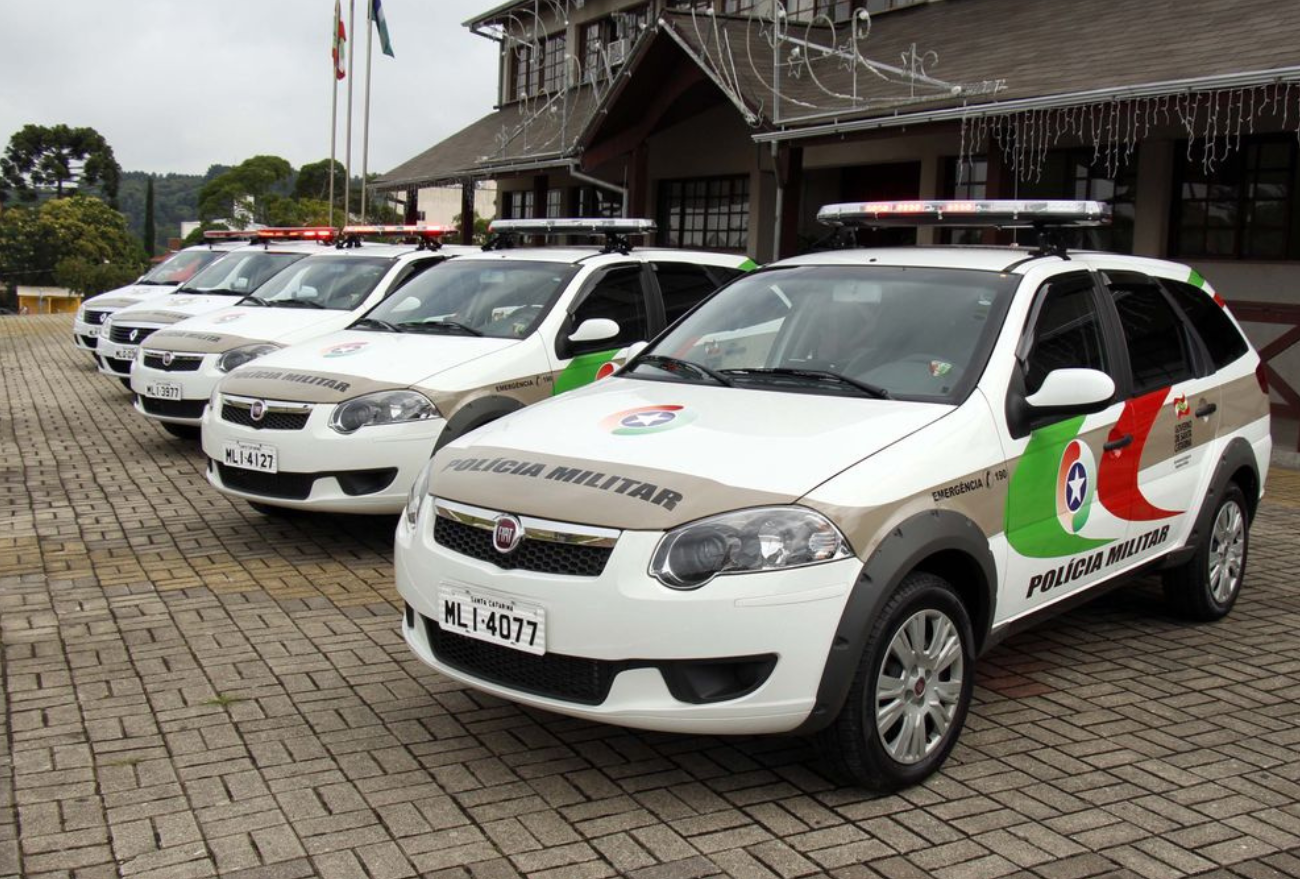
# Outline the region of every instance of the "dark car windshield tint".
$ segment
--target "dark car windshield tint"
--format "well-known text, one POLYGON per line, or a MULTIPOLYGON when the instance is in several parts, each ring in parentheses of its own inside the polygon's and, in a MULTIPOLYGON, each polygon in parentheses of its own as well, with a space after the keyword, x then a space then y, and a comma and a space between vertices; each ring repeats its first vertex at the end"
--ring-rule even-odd
POLYGON ((256 294, 256 298, 273 307, 299 307, 349 311, 359 307, 393 265, 394 259, 390 257, 357 257, 314 255, 273 278, 256 294))
POLYGON ((400 331, 479 335, 500 338, 521 338, 529 334, 545 315, 555 298, 577 271, 575 266, 557 262, 514 260, 477 260, 461 258, 447 261, 416 277, 365 316, 369 319, 383 322, 400 331))
POLYGON ((252 293, 285 268, 304 258, 306 253, 267 252, 261 249, 231 252, 202 271, 192 280, 175 292, 185 294, 228 294, 241 296, 252 293))
POLYGON ((228 251, 221 251, 205 249, 181 251, 154 267, 141 278, 139 283, 154 285, 180 285, 191 279, 201 270, 221 257, 226 255, 228 251))
POLYGON ((779 268, 741 278, 706 302, 648 348, 649 363, 638 363, 627 375, 691 381, 691 370, 665 362, 663 357, 699 365, 739 387, 760 387, 772 390, 957 402, 979 378, 1019 276, 960 269, 840 265, 779 268))

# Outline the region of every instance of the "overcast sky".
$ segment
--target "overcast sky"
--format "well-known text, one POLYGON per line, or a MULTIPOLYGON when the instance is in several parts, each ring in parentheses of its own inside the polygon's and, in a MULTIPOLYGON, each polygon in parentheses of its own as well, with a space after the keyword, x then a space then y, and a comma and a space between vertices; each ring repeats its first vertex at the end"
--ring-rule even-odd
MULTIPOLYGON (((124 171, 203 173, 211 164, 235 164, 258 153, 280 155, 296 166, 328 157, 331 96, 330 38, 334 0, 0 0, 0 148, 26 123, 91 126, 106 137, 124 171)), ((496 44, 470 33, 460 22, 497 5, 497 0, 382 0, 396 58, 383 56, 375 39, 372 80, 369 170, 387 171, 491 111, 496 95, 496 44)), ((356 47, 353 106, 353 169, 360 173, 366 0, 356 0, 356 47)), ((340 83, 338 159, 343 162, 347 78, 340 83)))

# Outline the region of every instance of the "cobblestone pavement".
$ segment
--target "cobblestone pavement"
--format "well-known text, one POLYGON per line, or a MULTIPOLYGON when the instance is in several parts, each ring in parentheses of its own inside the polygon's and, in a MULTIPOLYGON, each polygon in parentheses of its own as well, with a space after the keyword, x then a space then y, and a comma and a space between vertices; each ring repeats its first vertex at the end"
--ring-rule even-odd
POLYGON ((390 565, 392 520, 325 518, 268 519, 208 488, 196 445, 175 440, 128 410, 126 393, 72 349, 68 317, 0 318, 0 666, 5 692, 0 728, 0 877, 280 877, 563 877, 1030 876, 1058 879, 1099 875, 1300 875, 1300 612, 1295 582, 1300 473, 1275 470, 1255 529, 1248 588, 1229 620, 1192 628, 1164 617, 1151 584, 1113 594, 1001 646, 980 665, 976 705, 946 770, 922 787, 884 798, 838 787, 821 775, 805 742, 782 738, 732 740, 639 733, 529 711, 464 690, 415 662, 400 639, 390 565))

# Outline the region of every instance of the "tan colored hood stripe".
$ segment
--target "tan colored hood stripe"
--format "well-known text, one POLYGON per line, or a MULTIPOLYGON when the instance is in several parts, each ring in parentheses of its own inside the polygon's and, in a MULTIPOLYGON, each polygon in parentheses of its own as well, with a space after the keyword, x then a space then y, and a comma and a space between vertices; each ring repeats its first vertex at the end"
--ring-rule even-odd
POLYGON ((122 297, 124 298, 108 299, 86 304, 86 309, 92 311, 99 310, 105 308, 121 308, 130 306, 139 303, 142 299, 122 297))
POLYGON ((146 348, 152 350, 168 350, 184 353, 220 353, 249 344, 255 344, 263 340, 231 335, 190 330, 170 329, 161 330, 150 337, 145 344, 146 348))
POLYGON ((353 375, 278 368, 260 367, 255 362, 232 373, 218 386, 221 393, 266 399, 313 403, 338 403, 364 394, 409 387, 408 384, 379 381, 353 375))
POLYGON ((126 325, 130 325, 136 322, 145 322, 169 325, 196 316, 188 313, 169 311, 139 311, 124 315, 114 315, 114 321, 120 320, 126 325))

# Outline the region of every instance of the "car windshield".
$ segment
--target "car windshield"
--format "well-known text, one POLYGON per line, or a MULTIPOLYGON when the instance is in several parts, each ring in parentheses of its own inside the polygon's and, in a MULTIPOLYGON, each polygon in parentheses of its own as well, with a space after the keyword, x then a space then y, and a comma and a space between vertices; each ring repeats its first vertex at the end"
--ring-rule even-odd
POLYGON ((256 290, 281 271, 307 255, 303 253, 285 252, 272 252, 259 249, 231 252, 202 271, 175 292, 179 294, 232 295, 244 296, 256 290))
POLYGON ((393 265, 394 258, 315 255, 277 276, 258 291, 255 298, 263 304, 274 307, 323 309, 345 311, 350 311, 360 306, 393 265))
POLYGON ((696 381, 783 391, 954 402, 969 392, 982 369, 1019 277, 994 272, 937 268, 836 265, 778 268, 741 278, 696 309, 648 348, 625 375, 661 380, 696 381))
POLYGON ((577 271, 577 267, 559 262, 512 260, 478 260, 462 258, 448 261, 414 278, 394 295, 367 314, 363 328, 432 333, 485 336, 500 338, 521 338, 531 333, 547 312, 555 298, 577 271))
POLYGON ((196 275, 199 271, 227 253, 227 251, 205 249, 199 250, 180 251, 154 267, 139 280, 139 284, 167 286, 183 284, 196 275))

